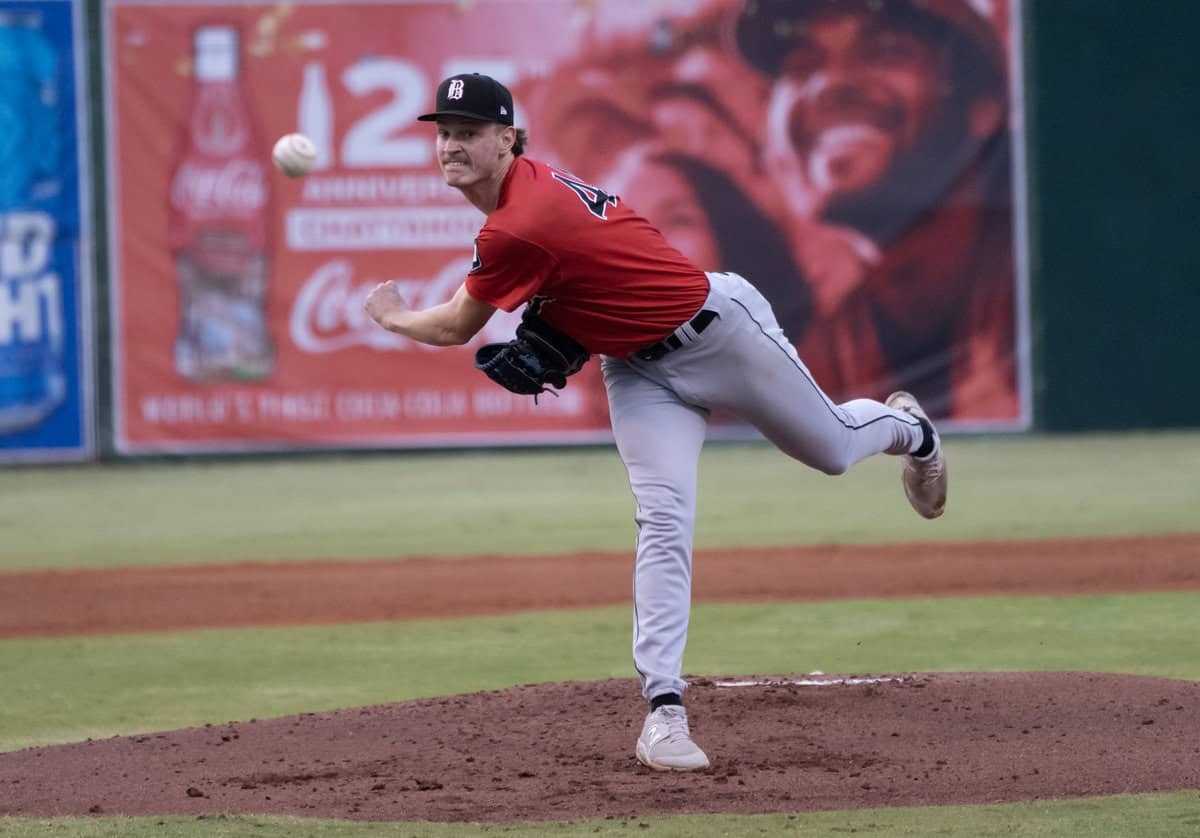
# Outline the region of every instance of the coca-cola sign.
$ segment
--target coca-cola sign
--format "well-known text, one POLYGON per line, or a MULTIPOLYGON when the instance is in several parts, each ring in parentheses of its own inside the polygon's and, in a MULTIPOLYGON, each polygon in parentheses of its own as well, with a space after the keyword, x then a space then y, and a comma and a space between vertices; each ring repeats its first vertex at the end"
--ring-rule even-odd
MULTIPOLYGON (((363 309, 366 297, 381 279, 355 281, 353 265, 349 259, 334 259, 322 265, 307 278, 295 297, 289 322, 291 338, 298 349, 309 354, 329 353, 356 346, 366 346, 378 350, 411 351, 415 349, 427 351, 432 348, 379 328, 363 309)), ((409 305, 416 309, 423 309, 449 300, 462 282, 470 266, 470 259, 454 259, 433 278, 397 280, 409 305)), ((511 340, 519 315, 497 312, 473 342, 511 340)))
POLYGON ((172 185, 171 196, 172 206, 193 218, 229 213, 247 216, 255 214, 264 207, 267 197, 267 188, 262 165, 247 159, 235 159, 216 165, 195 161, 187 161, 178 169, 172 185))

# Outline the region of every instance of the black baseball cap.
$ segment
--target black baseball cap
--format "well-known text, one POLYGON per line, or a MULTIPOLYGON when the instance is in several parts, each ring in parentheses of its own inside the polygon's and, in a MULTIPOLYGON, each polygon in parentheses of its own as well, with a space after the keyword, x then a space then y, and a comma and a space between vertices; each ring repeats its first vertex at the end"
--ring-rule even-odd
POLYGON ((436 111, 418 117, 418 121, 433 121, 442 116, 454 116, 511 126, 513 122, 513 99, 509 90, 502 84, 489 76, 475 73, 452 76, 442 81, 438 86, 436 98, 436 111))

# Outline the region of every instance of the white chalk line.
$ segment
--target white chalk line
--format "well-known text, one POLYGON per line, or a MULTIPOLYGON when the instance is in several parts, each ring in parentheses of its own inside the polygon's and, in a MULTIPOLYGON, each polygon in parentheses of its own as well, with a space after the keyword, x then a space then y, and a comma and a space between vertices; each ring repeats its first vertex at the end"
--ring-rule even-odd
MULTIPOLYGON (((846 685, 864 685, 888 683, 898 683, 909 680, 903 677, 895 676, 881 676, 877 677, 814 678, 780 679, 779 678, 769 679, 717 681, 713 682, 714 686, 729 688, 765 686, 809 686, 816 687, 846 685)), ((820 673, 810 673, 815 675, 820 673)))

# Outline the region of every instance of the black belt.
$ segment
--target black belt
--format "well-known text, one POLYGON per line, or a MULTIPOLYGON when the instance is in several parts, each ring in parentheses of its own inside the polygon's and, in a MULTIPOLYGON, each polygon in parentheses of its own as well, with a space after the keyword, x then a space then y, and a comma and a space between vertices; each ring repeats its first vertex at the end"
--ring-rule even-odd
MULTIPOLYGON (((684 345, 683 340, 677 335, 678 329, 660 341, 636 352, 634 356, 640 360, 649 361, 656 361, 670 352, 680 348, 684 345)), ((685 325, 690 326, 693 331, 698 334, 704 331, 711 322, 719 316, 715 311, 703 309, 685 325)))

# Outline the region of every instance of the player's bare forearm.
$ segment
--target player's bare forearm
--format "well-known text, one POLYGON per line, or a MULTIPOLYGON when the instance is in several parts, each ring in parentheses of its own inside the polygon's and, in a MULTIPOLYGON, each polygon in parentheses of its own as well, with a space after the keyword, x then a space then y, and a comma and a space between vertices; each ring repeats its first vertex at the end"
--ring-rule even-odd
POLYGON ((460 345, 470 340, 470 336, 463 336, 456 328, 450 313, 448 304, 442 304, 422 311, 396 310, 388 312, 378 321, 383 328, 422 343, 435 346, 447 346, 460 345))
POLYGON ((464 283, 450 301, 420 311, 409 308, 393 281, 382 283, 371 292, 364 304, 364 309, 383 328, 422 343, 434 346, 452 346, 465 344, 479 331, 496 310, 492 307, 474 300, 467 294, 464 283))

